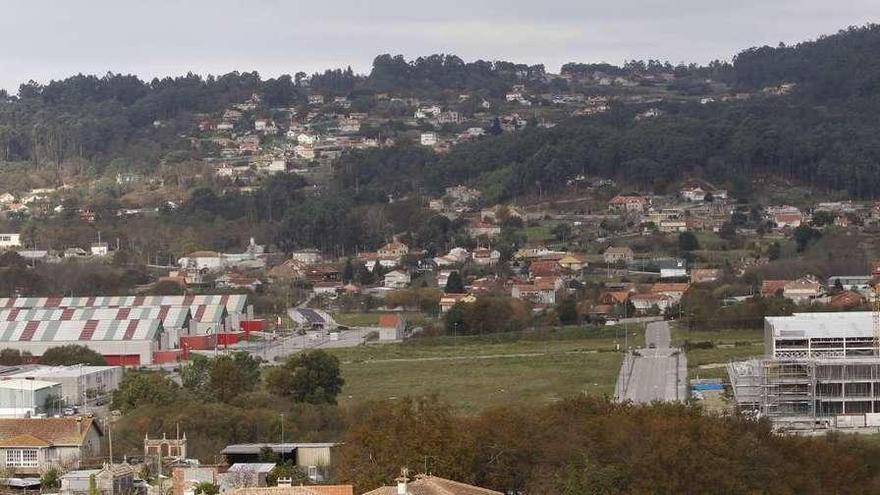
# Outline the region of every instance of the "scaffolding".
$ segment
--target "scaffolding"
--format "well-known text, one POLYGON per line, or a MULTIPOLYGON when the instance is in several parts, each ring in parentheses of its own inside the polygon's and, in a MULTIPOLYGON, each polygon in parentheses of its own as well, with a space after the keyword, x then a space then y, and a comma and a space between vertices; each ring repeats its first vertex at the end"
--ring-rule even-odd
POLYGON ((755 359, 747 361, 729 363, 728 370, 737 406, 742 411, 756 411, 770 418, 824 418, 833 416, 880 413, 880 357, 863 357, 865 358, 811 359, 755 359))

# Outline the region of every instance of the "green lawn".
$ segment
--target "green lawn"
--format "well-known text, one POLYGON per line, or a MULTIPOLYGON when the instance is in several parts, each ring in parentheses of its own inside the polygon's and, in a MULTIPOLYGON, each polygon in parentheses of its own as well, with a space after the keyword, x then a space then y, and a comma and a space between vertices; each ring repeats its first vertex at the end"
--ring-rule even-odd
POLYGON ((762 355, 764 351, 763 346, 763 330, 755 330, 724 329, 718 330, 697 330, 691 331, 680 328, 676 325, 672 329, 672 340, 674 345, 681 346, 685 341, 696 342, 713 342, 716 347, 708 349, 692 349, 687 352, 688 366, 688 374, 690 378, 726 378, 727 374, 725 366, 731 360, 743 359, 762 355))
POLYGON ((552 225, 542 224, 541 225, 525 227, 523 230, 529 242, 545 242, 555 239, 551 232, 552 225))
MULTIPOLYGON (((556 331, 499 336, 417 339, 402 344, 372 345, 330 351, 340 358, 346 384, 340 396, 340 404, 352 404, 368 400, 396 400, 402 396, 435 394, 462 412, 472 413, 488 407, 512 403, 549 403, 576 394, 612 394, 623 354, 614 351, 617 340, 614 328, 588 329, 569 328, 556 331)), ((636 346, 643 342, 643 330, 631 329, 636 346)))

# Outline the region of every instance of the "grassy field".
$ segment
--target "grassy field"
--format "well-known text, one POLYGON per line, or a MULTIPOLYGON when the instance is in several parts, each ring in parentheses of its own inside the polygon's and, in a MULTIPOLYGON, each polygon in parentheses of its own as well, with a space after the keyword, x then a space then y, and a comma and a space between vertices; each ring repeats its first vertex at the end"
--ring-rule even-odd
MULTIPOLYGON (((462 412, 471 413, 489 407, 513 403, 549 403, 574 394, 612 394, 623 354, 614 351, 616 342, 622 342, 622 329, 611 328, 581 329, 569 328, 556 331, 497 336, 417 339, 402 344, 372 345, 330 351, 340 358, 346 383, 340 398, 340 404, 353 404, 368 400, 395 400, 406 395, 415 396, 435 394, 462 412)), ((643 329, 631 329, 631 338, 638 346, 643 342, 643 329)))
POLYGON ((680 346, 686 341, 695 342, 712 342, 716 347, 707 349, 692 349, 687 352, 689 378, 726 378, 727 374, 725 366, 729 361, 763 355, 763 330, 741 330, 733 329, 711 330, 700 330, 690 331, 673 325, 672 332, 673 345, 680 346))
MULTIPOLYGON (((353 327, 358 326, 377 326, 380 315, 387 313, 377 311, 375 312, 368 312, 348 313, 336 312, 331 314, 334 319, 339 324, 353 327)), ((423 324, 426 319, 422 313, 415 313, 401 312, 396 313, 411 321, 416 325, 423 324)))

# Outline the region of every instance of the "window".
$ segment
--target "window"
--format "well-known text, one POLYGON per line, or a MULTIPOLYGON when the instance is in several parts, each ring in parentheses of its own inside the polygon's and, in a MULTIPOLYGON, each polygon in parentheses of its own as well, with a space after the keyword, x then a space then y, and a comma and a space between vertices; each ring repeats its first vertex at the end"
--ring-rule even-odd
POLYGON ((6 466, 13 467, 38 467, 38 453, 37 449, 8 449, 6 452, 6 466))

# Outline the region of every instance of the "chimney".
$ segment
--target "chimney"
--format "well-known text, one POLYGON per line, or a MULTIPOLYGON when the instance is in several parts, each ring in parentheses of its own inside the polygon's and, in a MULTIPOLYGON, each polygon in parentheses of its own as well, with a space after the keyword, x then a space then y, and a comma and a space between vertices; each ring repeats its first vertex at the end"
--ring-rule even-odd
POLYGON ((77 426, 77 430, 80 435, 83 433, 83 419, 80 415, 76 418, 77 426))
POLYGON ((408 471, 405 467, 401 471, 401 476, 396 479, 397 483, 397 495, 408 495, 407 478, 408 471))

